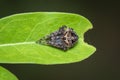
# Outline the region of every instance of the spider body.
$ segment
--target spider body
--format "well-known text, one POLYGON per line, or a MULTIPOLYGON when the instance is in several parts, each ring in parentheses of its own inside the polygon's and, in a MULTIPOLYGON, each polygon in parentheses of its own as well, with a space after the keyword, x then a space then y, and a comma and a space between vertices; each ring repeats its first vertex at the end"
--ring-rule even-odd
POLYGON ((68 28, 67 26, 63 26, 59 28, 59 30, 54 32, 47 36, 46 37, 45 39, 47 44, 51 46, 59 48, 65 51, 74 46, 75 44, 78 40, 78 36, 72 28, 68 28))

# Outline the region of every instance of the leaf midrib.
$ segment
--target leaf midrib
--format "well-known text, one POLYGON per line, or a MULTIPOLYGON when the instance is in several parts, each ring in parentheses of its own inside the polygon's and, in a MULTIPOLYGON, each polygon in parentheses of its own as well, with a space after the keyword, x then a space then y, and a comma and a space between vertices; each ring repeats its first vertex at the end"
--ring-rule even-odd
POLYGON ((14 46, 18 45, 31 44, 36 44, 36 43, 32 41, 33 42, 22 42, 14 43, 10 43, 0 44, 0 47, 7 46, 14 46))

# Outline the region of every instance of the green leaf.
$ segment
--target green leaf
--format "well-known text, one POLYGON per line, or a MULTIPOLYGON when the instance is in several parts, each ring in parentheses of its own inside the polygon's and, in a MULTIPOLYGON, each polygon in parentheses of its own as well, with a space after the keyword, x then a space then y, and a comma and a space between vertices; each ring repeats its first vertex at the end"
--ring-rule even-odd
POLYGON ((0 66, 0 80, 18 80, 16 76, 11 73, 11 72, 0 66))
POLYGON ((92 24, 89 21, 89 20, 82 16, 75 14, 70 13, 52 12, 34 12, 32 13, 27 13, 17 14, 0 19, 0 63, 28 63, 47 64, 60 64, 77 62, 83 60, 87 58, 94 53, 96 49, 92 46, 84 42, 84 34, 87 30, 92 28, 92 24), (66 25, 74 29, 79 36, 79 40, 77 45, 73 48, 65 52, 59 49, 48 46, 41 45, 34 43, 38 40, 44 36, 49 34, 59 29, 62 25, 66 25))

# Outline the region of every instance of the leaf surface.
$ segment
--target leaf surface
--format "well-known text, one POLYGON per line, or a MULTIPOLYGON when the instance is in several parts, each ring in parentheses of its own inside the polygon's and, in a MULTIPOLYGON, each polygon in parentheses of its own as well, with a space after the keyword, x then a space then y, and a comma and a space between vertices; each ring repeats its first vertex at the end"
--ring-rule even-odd
POLYGON ((92 25, 89 21, 89 20, 84 17, 80 15, 68 13, 52 12, 35 12, 31 13, 25 13, 17 14, 0 19, 0 63, 28 63, 47 64, 60 64, 77 62, 87 58, 95 52, 96 48, 84 42, 84 34, 87 30, 92 29, 92 25), (48 46, 47 46, 36 44, 36 41, 43 37, 44 36, 49 34, 59 29, 62 25, 65 25, 70 27, 74 29, 78 35, 79 36, 79 40, 76 46, 71 49, 65 52, 59 49, 48 46))
POLYGON ((16 76, 14 76, 11 72, 0 66, 0 80, 18 80, 16 76))

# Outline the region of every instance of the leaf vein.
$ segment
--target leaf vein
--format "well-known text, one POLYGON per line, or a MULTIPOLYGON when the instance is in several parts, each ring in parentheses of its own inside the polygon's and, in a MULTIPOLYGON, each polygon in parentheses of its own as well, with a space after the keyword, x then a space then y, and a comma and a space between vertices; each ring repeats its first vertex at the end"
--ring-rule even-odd
POLYGON ((35 44, 35 42, 21 42, 17 43, 11 43, 5 44, 1 44, 0 47, 11 46, 21 45, 26 44, 35 44))
MULTIPOLYGON (((34 31, 35 31, 36 28, 39 24, 42 24, 45 23, 45 22, 53 19, 55 19, 55 17, 54 18, 50 18, 50 19, 45 20, 36 24, 32 29, 29 35, 28 35, 28 37, 26 38, 25 43, 28 40, 34 31)), ((57 17, 56 18, 57 18, 57 17)))

